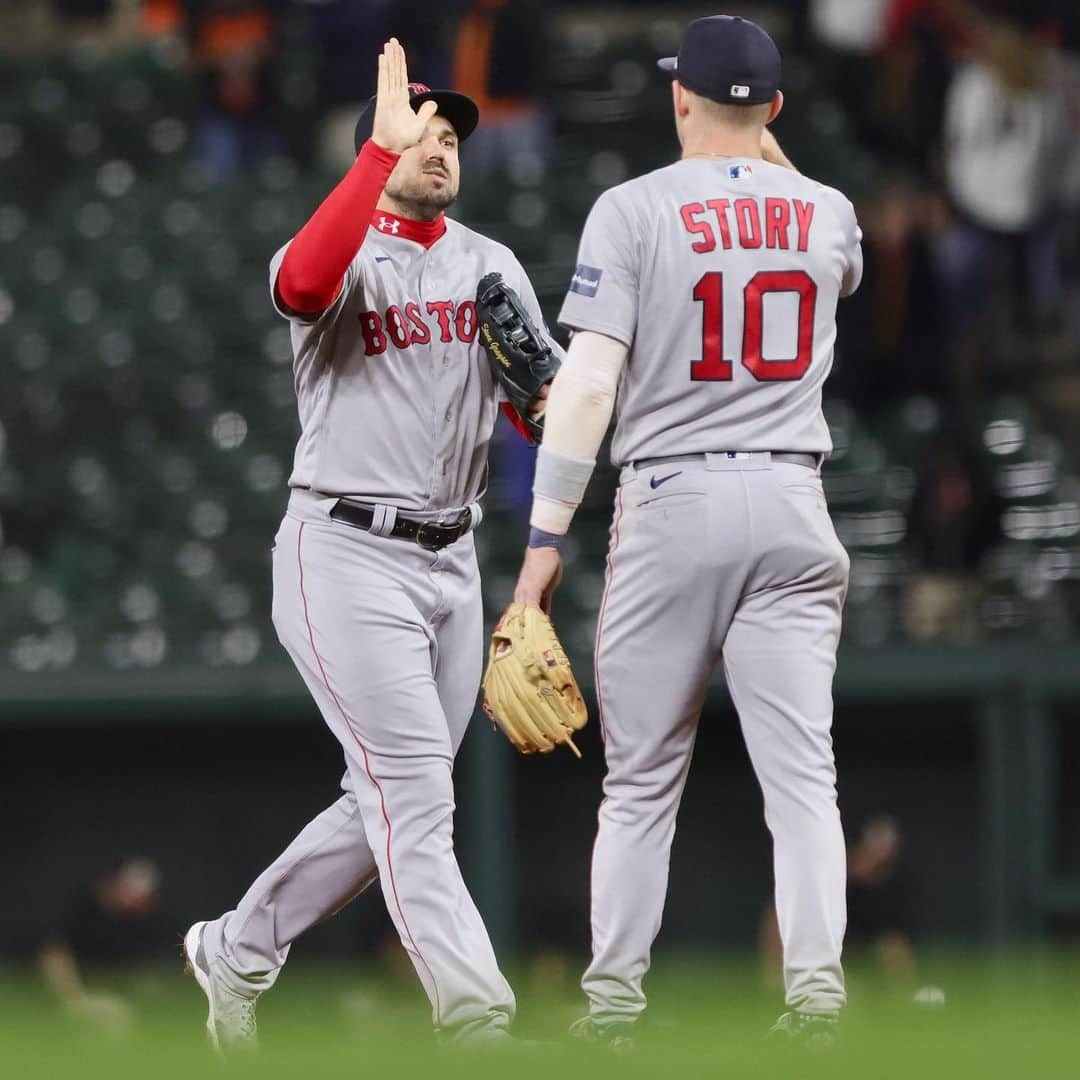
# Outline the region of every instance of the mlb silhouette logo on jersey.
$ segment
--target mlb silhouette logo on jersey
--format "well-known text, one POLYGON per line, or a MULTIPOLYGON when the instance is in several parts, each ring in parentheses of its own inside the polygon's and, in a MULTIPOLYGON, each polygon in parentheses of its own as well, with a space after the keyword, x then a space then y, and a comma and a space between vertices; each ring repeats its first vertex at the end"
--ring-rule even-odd
POLYGON ((748 165, 737 164, 728 166, 728 178, 732 180, 738 180, 753 176, 753 171, 752 166, 748 165))
POLYGON ((579 263, 569 285, 569 290, 591 298, 596 296, 602 275, 602 270, 579 263))

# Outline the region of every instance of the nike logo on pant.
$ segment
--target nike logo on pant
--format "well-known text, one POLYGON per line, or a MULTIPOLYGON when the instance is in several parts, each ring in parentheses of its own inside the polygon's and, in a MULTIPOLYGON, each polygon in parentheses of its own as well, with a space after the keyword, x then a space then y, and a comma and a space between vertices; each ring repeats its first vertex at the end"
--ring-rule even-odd
POLYGON ((654 490, 669 480, 682 474, 680 470, 663 477, 657 477, 655 476, 650 479, 650 487, 654 490))

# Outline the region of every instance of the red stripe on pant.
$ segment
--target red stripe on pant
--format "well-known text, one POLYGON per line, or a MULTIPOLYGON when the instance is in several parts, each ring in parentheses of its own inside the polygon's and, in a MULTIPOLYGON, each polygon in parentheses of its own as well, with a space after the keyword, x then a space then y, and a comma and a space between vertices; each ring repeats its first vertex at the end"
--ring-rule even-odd
POLYGON ((304 576, 301 552, 304 523, 300 522, 297 543, 297 556, 300 590, 311 649, 321 675, 322 681, 362 754, 365 772, 378 794, 387 832, 386 855, 391 887, 398 913, 413 951, 428 973, 435 998, 436 1026, 441 1021, 441 1007, 436 980, 430 966, 419 950, 405 917, 396 884, 391 856, 392 829, 382 788, 371 771, 367 750, 358 737, 340 701, 331 686, 322 661, 315 644, 304 586, 304 576))
POLYGON ((621 484, 618 490, 618 505, 614 521, 614 533, 612 546, 607 561, 607 577, 598 618, 596 646, 594 654, 594 683, 596 691, 598 712, 602 741, 606 743, 606 731, 604 723, 604 714, 599 669, 599 659, 602 641, 604 617, 614 574, 614 558, 620 542, 619 527, 623 511, 623 494, 621 484))

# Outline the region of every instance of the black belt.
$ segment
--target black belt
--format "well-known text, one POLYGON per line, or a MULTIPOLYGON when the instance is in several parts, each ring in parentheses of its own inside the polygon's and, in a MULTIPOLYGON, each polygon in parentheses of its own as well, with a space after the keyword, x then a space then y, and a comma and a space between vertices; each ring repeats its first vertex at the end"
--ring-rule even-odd
MULTIPOLYGON (((471 529, 472 515, 470 508, 464 508, 454 520, 449 522, 423 521, 397 516, 389 536, 413 541, 426 550, 437 551, 457 541, 471 529)), ((337 502, 329 512, 330 518, 369 532, 374 520, 374 508, 342 499, 337 502)))
MULTIPOLYGON (((725 452, 721 451, 712 456, 703 453, 656 457, 636 460, 632 463, 636 469, 659 464, 667 464, 675 462, 689 462, 704 461, 709 456, 725 457, 735 460, 740 452, 730 451, 725 452)), ((775 462, 795 464, 807 467, 816 471, 824 458, 823 454, 804 452, 782 452, 770 451, 771 460, 775 462)))

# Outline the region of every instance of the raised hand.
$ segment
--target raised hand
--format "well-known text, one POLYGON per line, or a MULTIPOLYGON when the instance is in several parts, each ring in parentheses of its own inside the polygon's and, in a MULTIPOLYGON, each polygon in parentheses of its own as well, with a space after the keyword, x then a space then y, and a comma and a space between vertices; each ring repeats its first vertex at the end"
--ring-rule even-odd
POLYGON ((432 101, 424 102, 417 111, 413 109, 410 102, 407 68, 404 50, 396 38, 390 38, 378 59, 378 77, 372 139, 383 148, 396 153, 401 153, 420 142, 427 123, 437 110, 437 104, 432 101))
POLYGON ((762 133, 761 150, 763 160, 798 172, 794 165, 784 153, 775 137, 768 128, 764 128, 762 133))

